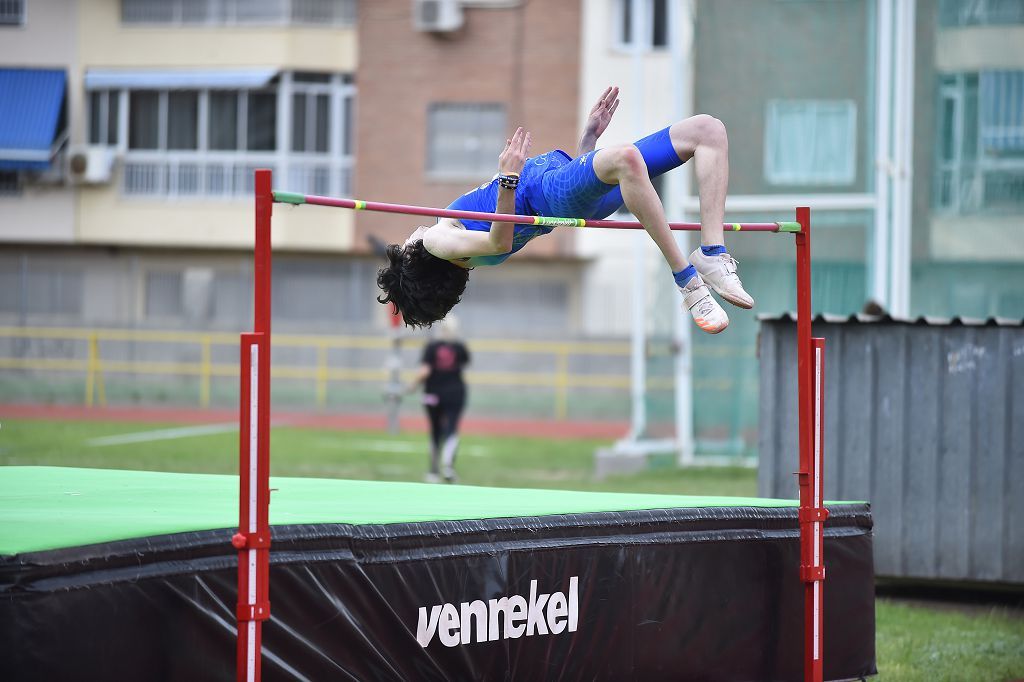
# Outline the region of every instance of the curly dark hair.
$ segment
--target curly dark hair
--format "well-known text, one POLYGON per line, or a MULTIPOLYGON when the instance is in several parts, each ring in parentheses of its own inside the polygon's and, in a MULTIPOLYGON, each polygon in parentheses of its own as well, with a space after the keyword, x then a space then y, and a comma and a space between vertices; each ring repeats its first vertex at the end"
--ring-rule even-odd
POLYGON ((469 270, 432 255, 425 249, 421 239, 404 246, 389 244, 385 252, 390 263, 378 271, 377 285, 385 293, 376 299, 381 303, 391 303, 396 311, 402 314, 406 327, 429 327, 432 323, 441 319, 459 302, 468 282, 469 270))

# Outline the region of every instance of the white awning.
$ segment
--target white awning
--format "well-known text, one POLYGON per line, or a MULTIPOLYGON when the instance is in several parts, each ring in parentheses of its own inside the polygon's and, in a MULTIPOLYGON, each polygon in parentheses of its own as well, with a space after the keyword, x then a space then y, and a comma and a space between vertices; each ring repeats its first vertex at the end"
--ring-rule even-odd
POLYGON ((116 89, 157 89, 161 90, 184 89, 252 89, 265 87, 278 73, 279 69, 273 68, 201 69, 88 69, 85 76, 86 90, 116 89))

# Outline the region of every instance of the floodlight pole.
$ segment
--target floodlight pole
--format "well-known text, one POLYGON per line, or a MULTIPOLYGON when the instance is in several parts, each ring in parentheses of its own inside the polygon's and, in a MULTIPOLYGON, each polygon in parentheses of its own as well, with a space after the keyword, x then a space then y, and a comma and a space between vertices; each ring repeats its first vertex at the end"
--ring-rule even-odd
POLYGON ((232 538, 232 545, 239 550, 237 618, 237 681, 258 682, 261 678, 262 623, 269 618, 269 550, 271 538, 269 523, 269 436, 271 293, 271 218, 273 205, 272 172, 263 168, 255 173, 254 332, 241 334, 239 512, 239 530, 232 538))

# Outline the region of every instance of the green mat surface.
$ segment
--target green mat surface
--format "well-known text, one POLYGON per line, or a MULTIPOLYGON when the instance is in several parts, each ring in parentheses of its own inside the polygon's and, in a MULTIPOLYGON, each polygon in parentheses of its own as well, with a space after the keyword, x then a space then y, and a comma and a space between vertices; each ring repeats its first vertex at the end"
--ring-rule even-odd
MULTIPOLYGON (((0 467, 0 556, 182 532, 238 527, 238 480, 237 476, 54 467, 0 467)), ((270 519, 272 525, 343 523, 356 525, 498 518, 656 509, 712 507, 797 507, 797 501, 756 498, 656 495, 434 485, 415 483, 272 477, 270 519)))

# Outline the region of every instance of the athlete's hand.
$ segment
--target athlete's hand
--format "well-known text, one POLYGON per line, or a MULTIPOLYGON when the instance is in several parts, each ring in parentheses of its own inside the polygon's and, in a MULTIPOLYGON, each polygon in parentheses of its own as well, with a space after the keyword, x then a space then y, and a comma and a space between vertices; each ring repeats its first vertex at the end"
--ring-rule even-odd
POLYGON ((619 90, 618 86, 609 86, 592 108, 584 129, 584 138, 592 138, 595 142, 607 128, 620 102, 618 98, 619 90))
POLYGON ((512 174, 521 174, 532 143, 531 134, 519 126, 511 139, 507 139, 505 147, 499 156, 499 174, 503 175, 512 174))

